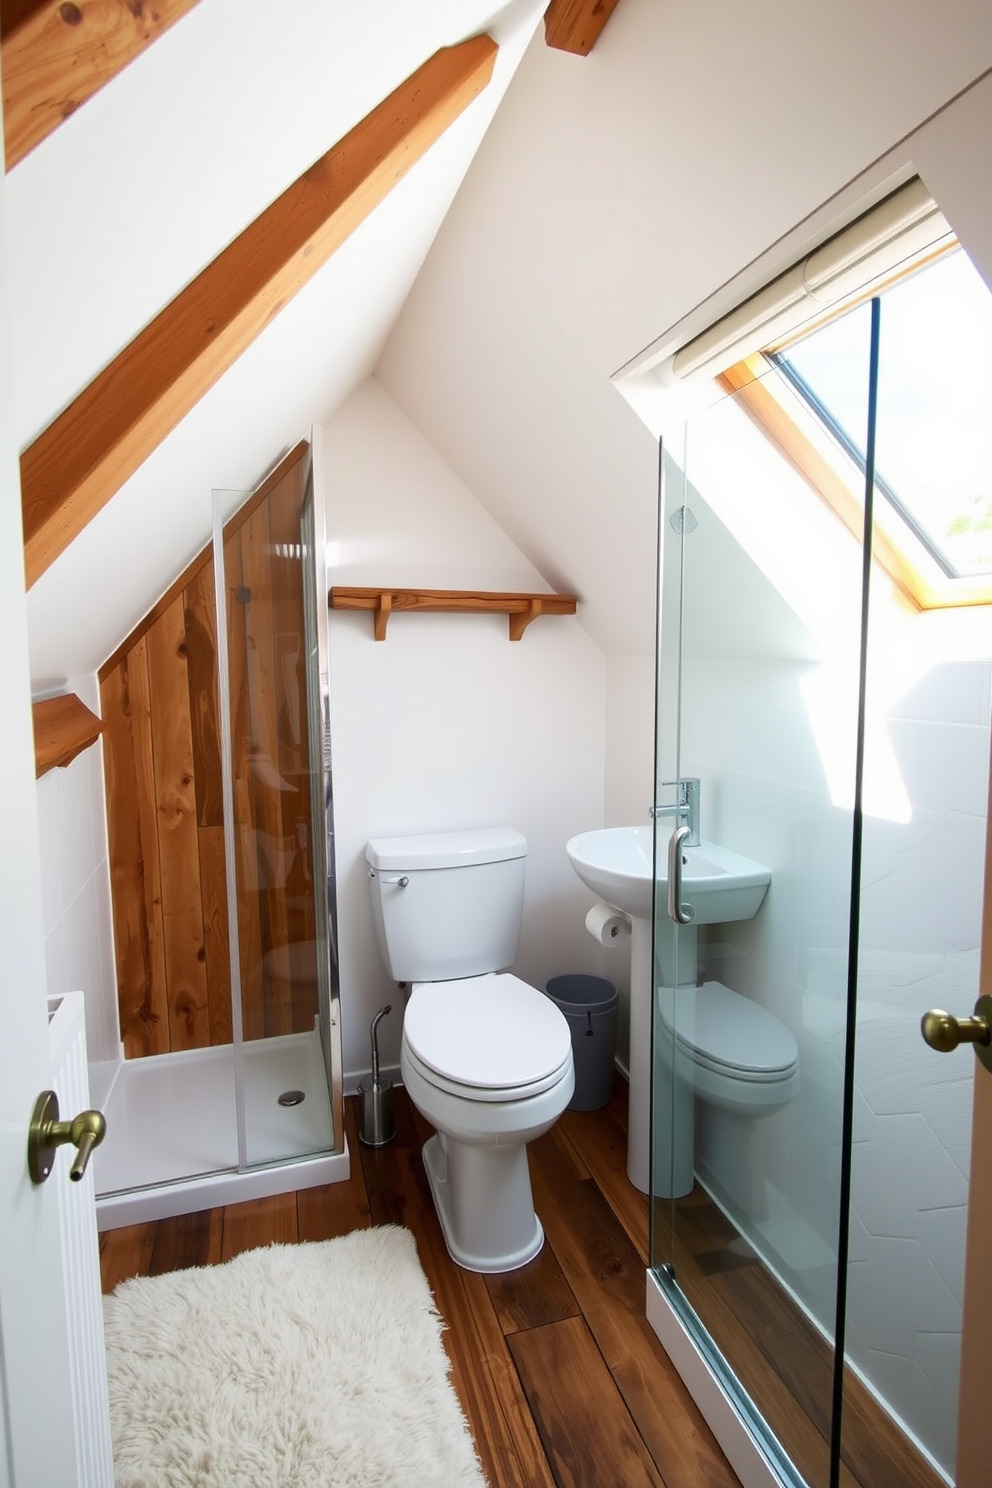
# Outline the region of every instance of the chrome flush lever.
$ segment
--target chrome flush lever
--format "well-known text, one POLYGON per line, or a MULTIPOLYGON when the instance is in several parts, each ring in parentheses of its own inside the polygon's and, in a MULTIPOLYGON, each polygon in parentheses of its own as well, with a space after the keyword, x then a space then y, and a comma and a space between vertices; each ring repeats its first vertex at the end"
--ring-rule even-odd
POLYGON ((668 886, 667 909, 669 917, 675 924, 687 925, 694 919, 695 911, 692 905, 682 903, 682 847, 690 833, 689 825, 679 826, 672 834, 668 846, 668 886))
POLYGON ((367 875, 370 880, 374 880, 378 877, 381 883, 405 888, 409 885, 409 877, 406 875, 400 875, 386 876, 377 874, 376 870, 369 865, 367 868, 367 875))

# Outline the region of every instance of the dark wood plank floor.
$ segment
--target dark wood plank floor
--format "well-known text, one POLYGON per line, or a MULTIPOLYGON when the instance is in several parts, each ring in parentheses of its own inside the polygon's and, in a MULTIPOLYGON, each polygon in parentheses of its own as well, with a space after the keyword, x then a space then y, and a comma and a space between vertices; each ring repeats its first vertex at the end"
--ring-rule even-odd
MULTIPOLYGON (((813 1485, 828 1481, 834 1350, 708 1195, 699 1186, 676 1206, 675 1272, 699 1317, 719 1341, 727 1361, 807 1481, 813 1485)), ((855 1374, 846 1371, 841 1446, 841 1483, 849 1488, 942 1488, 942 1479, 879 1405, 855 1374)))
MULTIPOLYGON (((448 1325, 445 1336, 454 1382, 492 1488, 641 1488, 739 1488, 736 1478, 644 1317, 649 1241, 648 1202, 626 1180, 626 1095, 619 1083, 611 1107, 596 1113, 566 1112, 553 1130, 529 1148, 534 1197, 548 1240, 539 1258, 517 1272, 487 1278, 460 1270, 447 1256, 419 1155, 430 1128, 397 1090, 397 1137, 388 1147, 373 1151, 358 1144, 354 1100, 344 1103, 353 1174, 348 1182, 113 1231, 101 1235, 103 1286, 108 1292, 122 1279, 226 1260, 251 1246, 331 1238, 371 1224, 400 1222, 411 1229, 438 1306, 448 1325)), ((751 1340, 735 1364, 751 1391, 771 1400, 780 1436, 811 1470, 810 1482, 823 1483, 823 1422, 816 1406, 821 1373, 804 1374, 811 1363, 800 1312, 791 1321, 779 1315, 783 1294, 760 1264, 738 1264, 740 1243, 716 1208, 698 1192, 687 1204, 678 1264, 705 1280, 714 1329, 751 1340), (771 1356, 777 1338, 797 1327, 800 1343, 783 1358, 771 1356)), ((847 1463, 844 1482, 855 1488, 935 1488, 937 1479, 916 1476, 898 1431, 895 1456, 880 1413, 862 1389, 856 1399, 855 1464, 847 1463)))

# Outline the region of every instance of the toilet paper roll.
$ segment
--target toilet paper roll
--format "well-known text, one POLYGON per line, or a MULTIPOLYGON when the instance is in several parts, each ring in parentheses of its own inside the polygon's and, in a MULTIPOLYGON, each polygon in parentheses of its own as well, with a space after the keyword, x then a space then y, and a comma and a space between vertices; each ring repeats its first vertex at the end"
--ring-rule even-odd
POLYGON ((588 912, 585 919, 586 928, 594 939, 607 946, 615 944, 630 934, 630 922, 628 916, 614 907, 603 902, 597 902, 588 912))

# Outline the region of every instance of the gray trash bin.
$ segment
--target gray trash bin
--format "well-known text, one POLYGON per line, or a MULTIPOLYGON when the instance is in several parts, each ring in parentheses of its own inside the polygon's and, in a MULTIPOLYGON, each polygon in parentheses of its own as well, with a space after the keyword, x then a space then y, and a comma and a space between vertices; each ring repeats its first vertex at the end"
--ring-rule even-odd
POLYGON ((583 974, 566 974, 551 978, 546 985, 546 994, 559 1008, 568 1022, 571 1036, 575 1074, 575 1091, 567 1109, 588 1111, 600 1109, 608 1104, 612 1094, 617 1032, 618 993, 612 983, 602 978, 583 974))

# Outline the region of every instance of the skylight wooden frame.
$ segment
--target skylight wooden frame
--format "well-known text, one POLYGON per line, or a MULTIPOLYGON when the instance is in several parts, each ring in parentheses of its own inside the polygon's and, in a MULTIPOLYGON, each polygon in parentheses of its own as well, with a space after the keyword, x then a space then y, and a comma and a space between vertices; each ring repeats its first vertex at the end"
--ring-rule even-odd
MULTIPOLYGON (((861 543, 864 524, 864 495, 859 473, 809 407, 765 353, 759 352, 744 358, 715 377, 718 384, 734 397, 760 431, 861 543)), ((872 542, 872 558, 892 581, 907 603, 917 611, 992 605, 992 578, 952 577, 945 575, 909 526, 885 499, 875 503, 872 542)), ((926 256, 906 272, 915 272, 958 246, 955 241, 926 256)), ((812 330, 852 309, 860 300, 854 298, 823 317, 812 330)), ((907 274, 901 273, 863 299, 882 292, 907 274)), ((798 340, 812 332, 805 326, 798 340)), ((769 353, 784 349, 778 345, 769 348, 769 353)))

